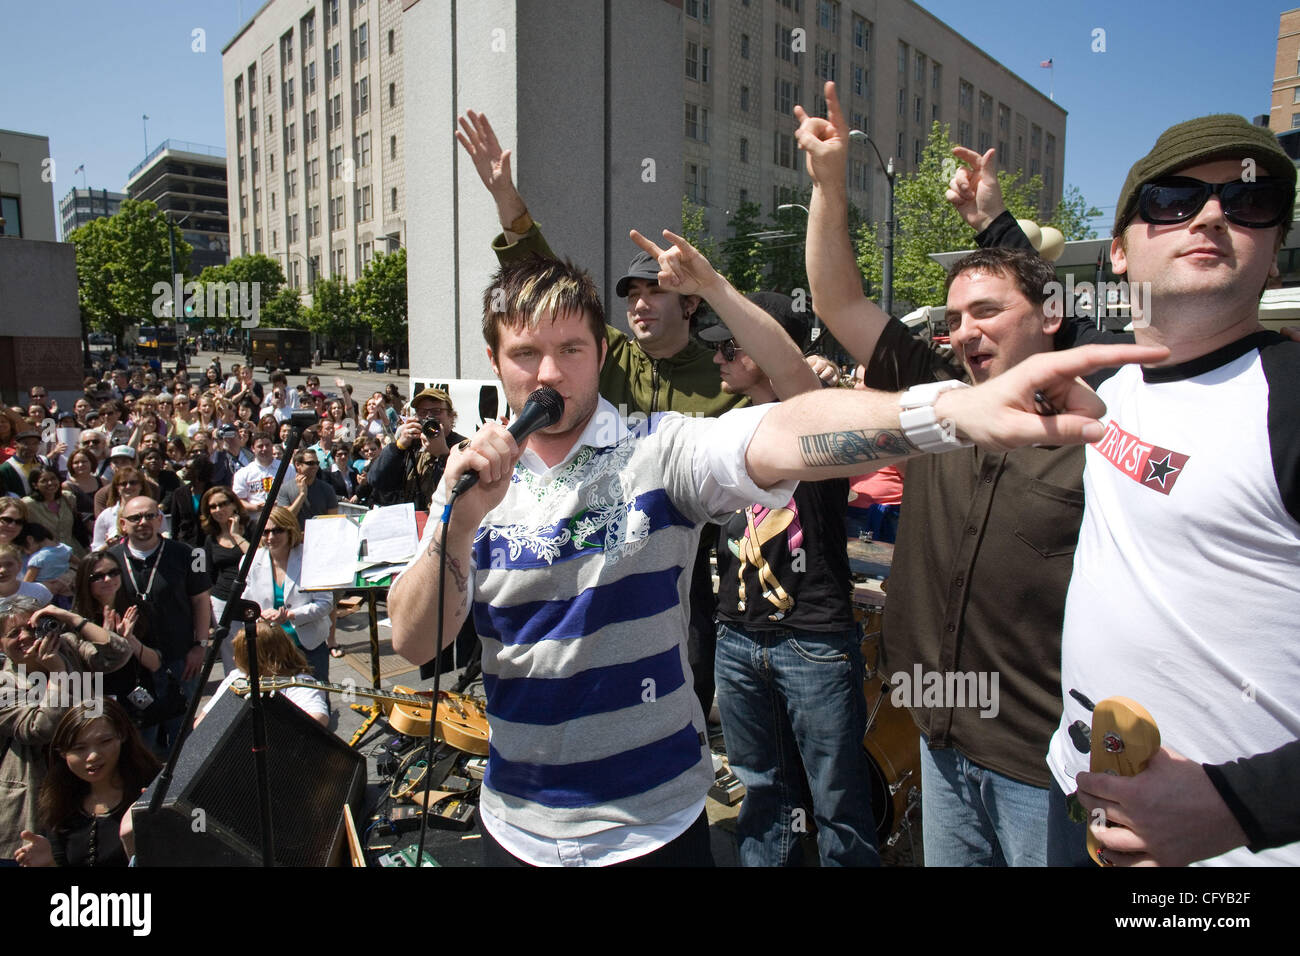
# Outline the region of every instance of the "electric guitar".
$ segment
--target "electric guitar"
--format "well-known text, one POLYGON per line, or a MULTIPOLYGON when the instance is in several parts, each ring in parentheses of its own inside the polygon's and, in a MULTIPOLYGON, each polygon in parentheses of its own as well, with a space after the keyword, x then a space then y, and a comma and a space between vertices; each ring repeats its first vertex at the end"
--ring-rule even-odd
MULTIPOLYGON (((347 684, 317 682, 292 678, 262 678, 259 683, 263 693, 294 687, 302 687, 374 699, 381 702, 389 724, 397 733, 418 737, 428 736, 432 692, 418 692, 409 687, 397 686, 390 691, 379 688, 365 688, 347 684)), ((488 724, 483 703, 476 698, 440 690, 437 708, 437 738, 460 750, 480 756, 488 756, 488 724)), ((231 690, 241 697, 249 692, 248 678, 239 678, 231 683, 231 690)))
MULTIPOLYGON (((1090 758, 1090 770, 1095 773, 1108 773, 1123 776, 1133 776, 1145 769, 1152 756, 1159 750, 1161 743, 1160 733, 1153 718, 1141 705, 1130 699, 1122 697, 1111 697, 1098 702, 1092 715, 1090 758)), ((1098 858, 1099 845, 1090 828, 1087 833, 1086 846, 1090 857, 1100 866, 1108 865, 1098 858)), ((1119 826, 1108 822, 1106 826, 1119 826)))

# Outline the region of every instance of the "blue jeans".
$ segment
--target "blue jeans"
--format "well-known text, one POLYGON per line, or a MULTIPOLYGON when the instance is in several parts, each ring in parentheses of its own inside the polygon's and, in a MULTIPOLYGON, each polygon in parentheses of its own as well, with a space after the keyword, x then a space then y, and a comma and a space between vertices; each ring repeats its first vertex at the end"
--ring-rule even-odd
POLYGON ((857 627, 841 632, 821 633, 780 629, 747 630, 719 622, 715 662, 718 703, 731 767, 747 789, 737 822, 738 854, 744 866, 782 866, 791 864, 800 833, 808 832, 804 797, 803 772, 811 792, 821 865, 879 865, 870 795, 869 774, 862 743, 866 720, 862 664, 857 627))
POLYGON ((925 866, 967 867, 982 866, 1046 866, 1047 855, 1048 790, 1029 785, 975 764, 956 749, 930 750, 925 736, 921 741, 922 813, 925 866))
POLYGON ((1054 781, 1050 787, 1047 859, 1048 865, 1055 867, 1076 867, 1095 868, 1097 864, 1087 855, 1086 844, 1087 827, 1083 824, 1075 822, 1070 818, 1067 804, 1068 798, 1054 781))

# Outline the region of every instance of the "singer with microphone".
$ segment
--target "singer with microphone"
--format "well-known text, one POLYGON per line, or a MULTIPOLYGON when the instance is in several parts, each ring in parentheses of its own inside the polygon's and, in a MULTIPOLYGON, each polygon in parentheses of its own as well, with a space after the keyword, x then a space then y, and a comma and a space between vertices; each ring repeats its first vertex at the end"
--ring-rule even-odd
MULTIPOLYGON (((591 276, 569 263, 535 258, 502 266, 483 294, 487 355, 513 409, 534 401, 510 430, 491 423, 451 450, 418 553, 388 594, 395 650, 414 663, 434 657, 440 622, 445 646, 471 614, 481 641, 491 745, 480 805, 485 861, 490 865, 712 865, 704 801, 714 776, 702 713, 687 660, 688 594, 700 528, 757 502, 774 509, 787 503, 797 480, 847 476, 918 453, 913 435, 930 446, 975 442, 999 449, 1027 443, 1096 440, 1101 404, 1075 377, 1106 362, 1158 360, 1165 351, 1132 347, 1044 354, 981 387, 934 395, 929 424, 901 426, 899 395, 830 389, 702 420, 668 413, 634 434, 597 389, 606 348, 604 311, 591 276), (1035 390, 1065 413, 1045 418, 1034 411, 1035 390)), ((754 347, 771 316, 720 287, 720 301, 758 314, 727 321, 740 347, 754 347)))

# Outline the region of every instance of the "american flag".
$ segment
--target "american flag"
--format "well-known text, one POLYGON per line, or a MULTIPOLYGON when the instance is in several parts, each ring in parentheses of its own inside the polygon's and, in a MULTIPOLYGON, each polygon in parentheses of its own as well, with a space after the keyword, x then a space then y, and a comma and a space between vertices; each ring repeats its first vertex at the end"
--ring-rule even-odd
POLYGON ((1040 62, 1040 68, 1053 68, 1053 59, 1049 58, 1040 62))

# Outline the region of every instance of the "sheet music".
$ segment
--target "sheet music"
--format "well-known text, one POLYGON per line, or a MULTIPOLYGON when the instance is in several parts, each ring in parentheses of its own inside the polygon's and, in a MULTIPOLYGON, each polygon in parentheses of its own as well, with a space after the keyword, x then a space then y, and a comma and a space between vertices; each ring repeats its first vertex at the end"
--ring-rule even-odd
POLYGON ((361 539, 366 547, 360 561, 363 566, 386 564, 405 563, 414 555, 418 546, 414 505, 409 502, 375 509, 366 514, 361 524, 361 539))
POLYGON ((344 517, 329 516, 309 519, 306 523, 304 534, 301 589, 317 589, 345 587, 352 585, 357 567, 357 556, 361 530, 354 521, 344 517))

